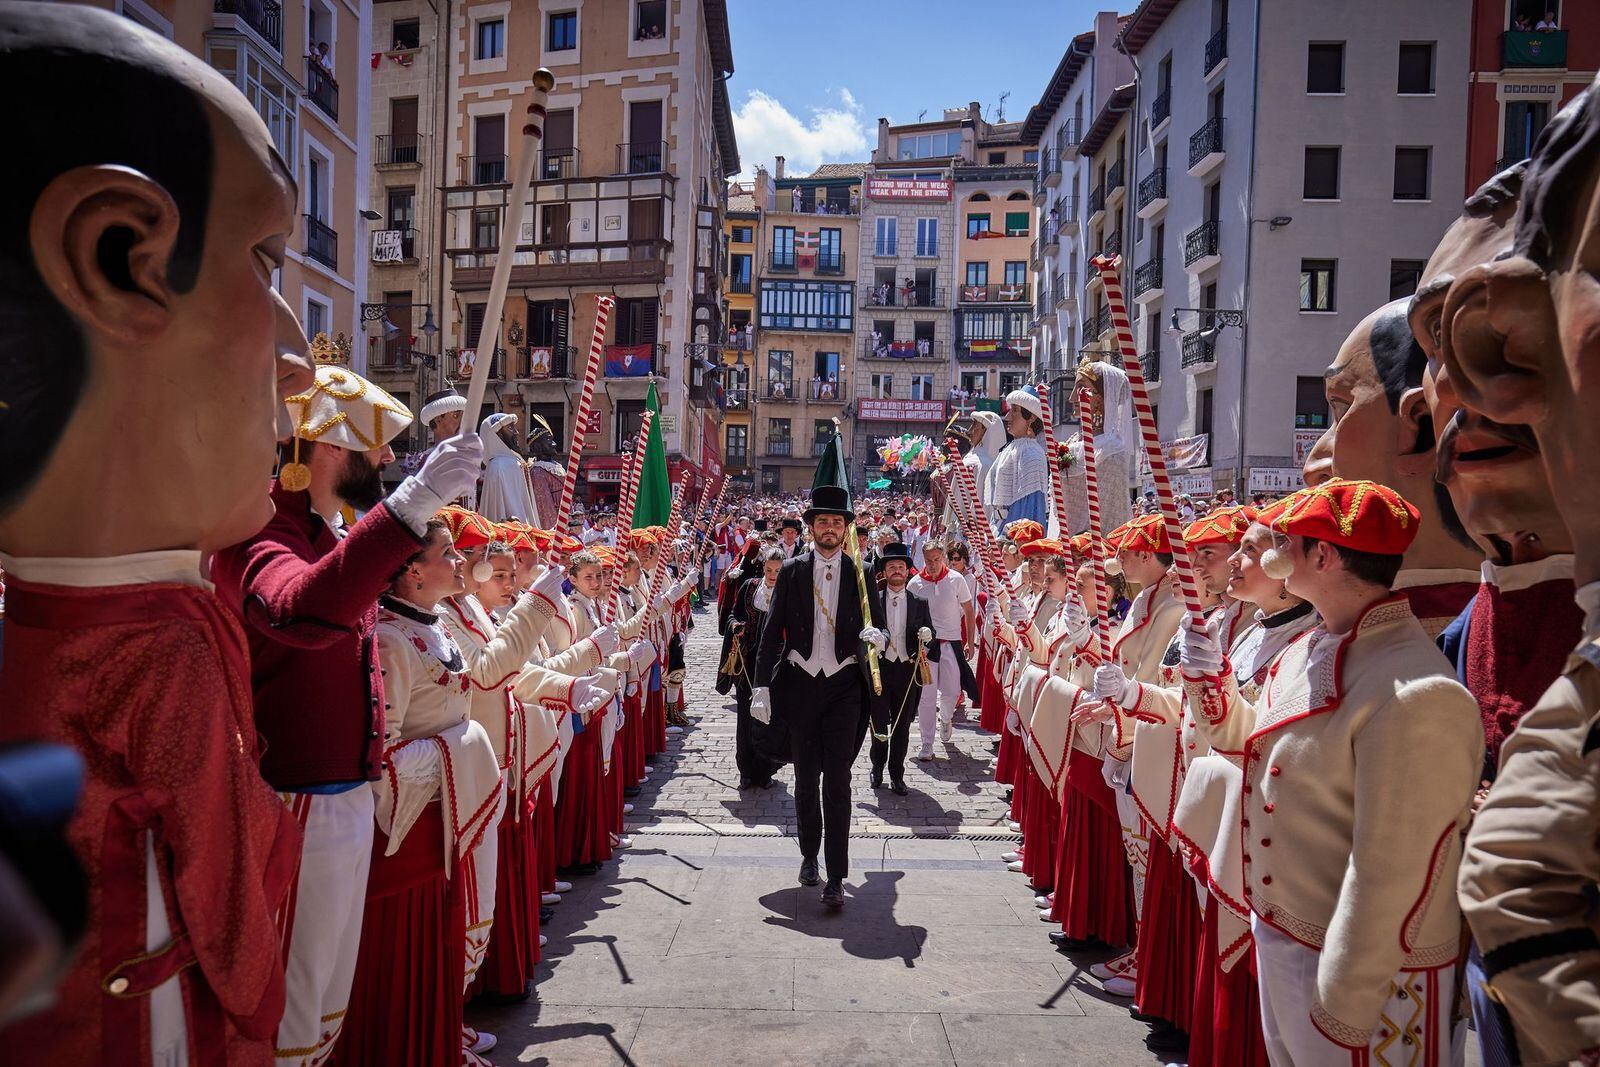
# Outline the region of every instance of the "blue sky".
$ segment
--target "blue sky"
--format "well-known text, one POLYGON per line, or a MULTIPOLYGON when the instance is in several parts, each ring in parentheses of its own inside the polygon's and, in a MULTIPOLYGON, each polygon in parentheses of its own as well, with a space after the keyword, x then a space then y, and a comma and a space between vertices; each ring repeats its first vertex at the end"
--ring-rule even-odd
POLYGON ((728 0, 736 72, 728 82, 745 174, 783 153, 791 172, 804 173, 823 161, 866 160, 875 141, 878 116, 897 122, 917 121, 919 111, 936 118, 941 110, 978 100, 991 120, 1003 92, 1007 120, 1024 119, 1073 36, 1092 27, 1094 13, 1112 5, 1079 0, 900 0, 728 0))

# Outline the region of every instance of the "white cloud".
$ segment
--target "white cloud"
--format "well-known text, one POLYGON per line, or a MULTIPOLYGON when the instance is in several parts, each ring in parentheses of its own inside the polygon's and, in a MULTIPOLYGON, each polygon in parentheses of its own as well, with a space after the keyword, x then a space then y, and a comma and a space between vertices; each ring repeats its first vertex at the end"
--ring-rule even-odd
POLYGON ((757 164, 764 164, 771 170, 774 155, 785 155, 787 173, 806 174, 825 161, 864 161, 870 153, 869 129, 857 101, 846 88, 838 92, 839 105, 812 109, 808 120, 802 120, 775 98, 759 90, 749 92, 742 107, 735 110, 733 117, 741 158, 747 174, 753 174, 757 164))

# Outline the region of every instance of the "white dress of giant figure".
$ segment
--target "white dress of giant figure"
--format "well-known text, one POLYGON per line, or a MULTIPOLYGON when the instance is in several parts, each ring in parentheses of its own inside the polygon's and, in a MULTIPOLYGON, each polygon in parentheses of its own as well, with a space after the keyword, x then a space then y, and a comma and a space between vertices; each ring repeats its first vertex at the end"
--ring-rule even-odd
MULTIPOLYGON (((1131 389, 1125 372, 1110 363, 1085 361, 1078 368, 1074 390, 1088 387, 1092 395, 1091 414, 1098 489, 1103 532, 1108 532, 1132 518, 1130 490, 1135 487, 1140 436, 1132 405, 1131 389)), ((1067 441, 1072 463, 1064 474, 1067 512, 1067 532, 1072 535, 1087 531, 1089 524, 1086 469, 1084 464, 1082 430, 1067 441)))
MULTIPOLYGON (((996 412, 984 410, 974 412, 971 417, 972 432, 980 431, 977 440, 962 458, 963 465, 971 471, 979 499, 979 507, 973 514, 985 514, 982 505, 986 503, 985 488, 986 476, 996 457, 1007 441, 1002 420, 996 412)), ((954 496, 961 481, 955 481, 952 485, 946 505, 945 524, 948 529, 960 530, 954 496)))
POLYGON ((989 469, 984 491, 988 516, 997 531, 1002 531, 1013 522, 1029 518, 1043 525, 1048 519, 1048 500, 1050 489, 1048 461, 1041 437, 1043 428, 1041 418, 1042 406, 1036 393, 1026 387, 1009 393, 1006 398, 1007 414, 1006 428, 1013 436, 989 469))
POLYGON ((486 466, 477 510, 493 523, 516 519, 532 523, 536 520, 521 456, 502 435, 502 431, 515 434, 516 417, 502 412, 490 415, 481 422, 479 433, 483 443, 486 466))

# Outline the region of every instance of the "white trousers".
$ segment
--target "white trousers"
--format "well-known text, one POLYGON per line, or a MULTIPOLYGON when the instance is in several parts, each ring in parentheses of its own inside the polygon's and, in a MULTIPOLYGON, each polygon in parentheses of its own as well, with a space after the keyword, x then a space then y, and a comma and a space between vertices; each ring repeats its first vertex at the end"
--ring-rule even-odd
POLYGON ((466 947, 463 992, 470 986, 486 954, 494 918, 498 869, 498 817, 485 828, 481 841, 468 855, 460 875, 467 880, 464 887, 467 908, 465 929, 466 947))
POLYGON ((922 754, 932 754, 940 722, 949 723, 960 691, 960 672, 956 657, 963 655, 960 641, 941 644, 939 661, 929 661, 935 684, 922 688, 919 700, 918 713, 919 734, 922 754))
MULTIPOLYGON (((147 999, 149 1014, 152 1067, 185 1067, 188 1063, 188 1039, 182 990, 179 975, 174 975, 151 991, 147 999)), ((156 951, 166 946, 171 939, 171 930, 151 837, 146 834, 146 946, 149 951, 156 951)))
POLYGON ((1455 991, 1455 968, 1449 965, 1424 971, 1400 971, 1390 982, 1389 995, 1367 1049, 1354 1050, 1332 1041, 1317 1028, 1311 1017, 1320 953, 1252 916, 1265 1046, 1273 1067, 1351 1067, 1355 1065, 1451 1065, 1459 1067, 1464 1063, 1464 1043, 1452 1039, 1450 1020, 1455 991))
POLYGON ((283 794, 302 831, 302 850, 296 883, 280 912, 279 927, 286 958, 286 1005, 276 1039, 275 1057, 280 1064, 313 1065, 322 1063, 331 1054, 343 1024, 357 959, 375 826, 373 790, 365 785, 334 795, 283 794))

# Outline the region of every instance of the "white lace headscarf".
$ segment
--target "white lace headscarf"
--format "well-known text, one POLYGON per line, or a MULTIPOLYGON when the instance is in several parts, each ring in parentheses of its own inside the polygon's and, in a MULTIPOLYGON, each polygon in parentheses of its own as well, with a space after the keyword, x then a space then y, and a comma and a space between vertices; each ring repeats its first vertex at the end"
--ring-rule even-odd
POLYGON ((1130 383, 1124 370, 1106 362, 1096 362, 1090 366, 1099 378, 1103 398, 1104 418, 1101 432, 1095 436, 1096 457, 1118 454, 1131 454, 1136 452, 1140 444, 1139 428, 1134 414, 1130 383))

